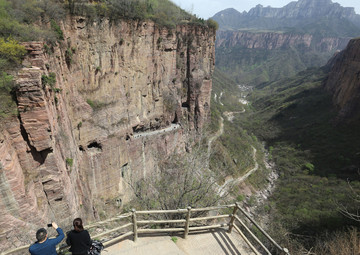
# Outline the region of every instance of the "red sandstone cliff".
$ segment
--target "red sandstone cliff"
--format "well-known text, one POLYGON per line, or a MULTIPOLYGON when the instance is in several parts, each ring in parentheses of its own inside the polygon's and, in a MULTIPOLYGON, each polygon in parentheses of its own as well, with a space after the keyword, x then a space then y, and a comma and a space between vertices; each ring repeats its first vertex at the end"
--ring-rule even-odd
POLYGON ((35 229, 55 220, 60 226, 68 226, 73 218, 80 215, 89 220, 114 213, 131 195, 127 182, 149 175, 154 171, 159 157, 172 151, 176 148, 184 149, 189 131, 201 130, 208 118, 210 111, 211 79, 214 66, 215 32, 205 28, 188 25, 182 25, 173 30, 160 29, 152 22, 121 21, 115 24, 108 21, 91 22, 82 17, 73 17, 62 24, 65 40, 51 50, 41 42, 30 42, 26 44, 28 56, 17 78, 17 98, 19 117, 6 124, 0 135, 0 209, 2 213, 0 220, 0 251, 28 243, 33 239, 35 229), (172 124, 178 124, 174 130, 148 136, 139 136, 143 132, 168 127, 172 124), (41 81, 51 73, 56 73, 56 84, 51 86, 41 81))
POLYGON ((360 39, 352 39, 349 43, 345 50, 339 53, 334 59, 332 63, 332 68, 325 84, 326 89, 333 93, 333 99, 334 103, 339 109, 339 118, 342 119, 354 120, 355 119, 360 120, 360 39))

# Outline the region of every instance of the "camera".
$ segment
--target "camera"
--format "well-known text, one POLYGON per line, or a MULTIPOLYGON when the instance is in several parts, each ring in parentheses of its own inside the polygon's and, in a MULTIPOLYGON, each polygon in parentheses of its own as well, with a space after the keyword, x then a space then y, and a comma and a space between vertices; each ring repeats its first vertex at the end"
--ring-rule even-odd
POLYGON ((47 227, 52 227, 52 223, 48 224, 47 223, 47 227))

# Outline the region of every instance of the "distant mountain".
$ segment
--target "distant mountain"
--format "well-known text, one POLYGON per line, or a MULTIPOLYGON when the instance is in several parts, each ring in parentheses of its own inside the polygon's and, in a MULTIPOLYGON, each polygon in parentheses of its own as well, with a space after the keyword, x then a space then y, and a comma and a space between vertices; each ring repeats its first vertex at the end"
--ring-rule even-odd
POLYGON ((264 7, 260 4, 253 8, 248 12, 239 12, 234 9, 227 9, 219 12, 212 17, 212 18, 218 22, 221 30, 255 29, 265 29, 290 31, 296 28, 301 28, 312 23, 319 23, 320 20, 323 20, 325 25, 330 20, 335 20, 343 24, 342 28, 346 28, 345 30, 341 29, 336 30, 337 35, 348 36, 353 36, 360 31, 360 15, 356 15, 354 8, 350 7, 343 7, 337 3, 334 3, 330 0, 300 0, 297 2, 292 2, 281 8, 264 7))
POLYGON ((263 82, 274 81, 292 75, 309 67, 325 65, 328 60, 336 51, 344 49, 350 39, 360 35, 360 16, 355 13, 354 8, 340 6, 338 3, 334 3, 330 0, 300 0, 296 2, 292 2, 281 8, 265 7, 258 5, 249 11, 241 13, 234 9, 227 9, 218 13, 212 18, 219 23, 220 30, 217 34, 216 47, 216 66, 223 72, 238 83, 243 83, 256 85, 263 82))

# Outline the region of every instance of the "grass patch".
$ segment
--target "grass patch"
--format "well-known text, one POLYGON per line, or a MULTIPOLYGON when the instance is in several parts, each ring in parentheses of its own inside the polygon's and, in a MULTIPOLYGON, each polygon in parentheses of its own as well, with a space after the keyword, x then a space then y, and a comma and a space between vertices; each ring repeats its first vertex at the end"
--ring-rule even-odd
POLYGON ((88 99, 86 101, 91 107, 94 111, 98 111, 112 104, 111 102, 107 103, 94 100, 88 99))

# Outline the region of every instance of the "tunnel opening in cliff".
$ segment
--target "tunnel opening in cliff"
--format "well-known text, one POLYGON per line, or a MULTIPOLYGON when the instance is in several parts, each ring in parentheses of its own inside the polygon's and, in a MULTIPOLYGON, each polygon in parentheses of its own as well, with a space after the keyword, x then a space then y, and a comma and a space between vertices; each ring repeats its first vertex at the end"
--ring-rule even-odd
POLYGON ((172 122, 172 124, 178 124, 178 117, 176 112, 175 115, 175 116, 172 122))
POLYGON ((95 141, 91 142, 87 147, 89 149, 96 149, 102 151, 102 147, 101 143, 99 143, 95 141))

